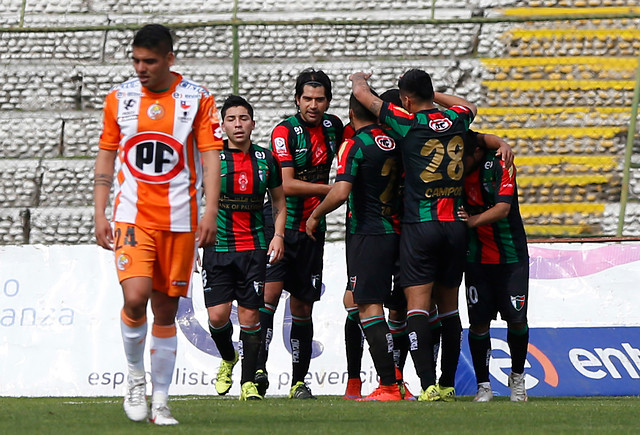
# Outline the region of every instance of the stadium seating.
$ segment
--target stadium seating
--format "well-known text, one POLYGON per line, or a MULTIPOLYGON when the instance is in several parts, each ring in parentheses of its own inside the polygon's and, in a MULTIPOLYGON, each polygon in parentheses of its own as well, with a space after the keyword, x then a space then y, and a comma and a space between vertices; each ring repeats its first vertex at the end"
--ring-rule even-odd
MULTIPOLYGON (((292 84, 299 70, 309 66, 321 67, 335 80, 331 111, 346 119, 349 90, 347 76, 357 69, 374 72, 372 83, 379 91, 396 86, 397 77, 409 67, 423 67, 431 73, 437 90, 459 94, 479 103, 480 111, 472 128, 505 137, 516 150, 522 210, 529 235, 611 235, 616 231, 625 143, 640 42, 639 19, 593 19, 552 21, 433 24, 410 25, 409 19, 489 17, 535 15, 621 13, 637 9, 636 0, 519 0, 508 2, 475 0, 346 1, 328 0, 320 4, 305 1, 251 0, 238 2, 237 18, 253 23, 238 27, 240 50, 239 92, 256 106, 256 143, 266 144, 273 125, 294 111, 292 84), (403 20, 398 24, 343 22, 384 19, 403 20), (321 23, 299 22, 311 18, 325 20, 321 23), (271 25, 258 24, 259 19, 271 20, 271 25)), ((221 24, 233 18, 233 2, 148 0, 136 1, 34 0, 24 3, 20 0, 10 0, 0 3, 0 167, 5 175, 0 186, 0 243, 90 243, 92 239, 92 171, 101 124, 101 105, 109 88, 133 75, 128 61, 133 30, 108 26, 154 21, 176 24, 177 70, 196 81, 206 84, 220 103, 232 90, 232 26, 221 24), (40 31, 14 31, 22 19, 25 26, 44 29, 40 31), (187 23, 210 21, 216 25, 179 27, 187 23)), ((343 238, 343 208, 329 216, 328 240, 343 238)), ((640 234, 640 210, 630 206, 630 232, 640 234)), ((631 178, 632 196, 640 196, 640 175, 631 178)))

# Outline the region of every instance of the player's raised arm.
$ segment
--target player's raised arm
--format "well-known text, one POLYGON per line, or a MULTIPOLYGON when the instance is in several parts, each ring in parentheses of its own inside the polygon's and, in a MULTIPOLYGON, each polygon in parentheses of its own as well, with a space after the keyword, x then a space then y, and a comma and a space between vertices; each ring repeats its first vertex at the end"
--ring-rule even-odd
POLYGON ((381 110, 383 101, 372 93, 367 81, 371 76, 371 74, 362 72, 357 72, 350 75, 349 79, 352 83, 352 91, 357 100, 365 107, 378 117, 381 110))
POLYGON ((434 96, 433 101, 439 105, 443 107, 448 108, 454 106, 463 106, 468 108, 472 112, 474 117, 476 116, 477 112, 477 106, 474 104, 461 97, 447 94, 439 92, 434 92, 434 96))

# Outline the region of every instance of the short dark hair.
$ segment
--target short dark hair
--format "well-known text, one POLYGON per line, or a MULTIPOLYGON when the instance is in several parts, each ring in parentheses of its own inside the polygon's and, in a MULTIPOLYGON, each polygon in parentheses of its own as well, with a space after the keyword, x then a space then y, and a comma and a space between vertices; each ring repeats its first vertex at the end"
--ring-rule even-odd
POLYGON ((170 29, 160 24, 147 24, 136 32, 132 44, 133 47, 140 47, 155 51, 162 54, 166 54, 173 51, 173 38, 170 29))
MULTIPOLYGON (((369 110, 360 102, 359 102, 352 92, 349 101, 349 109, 353 111, 353 114, 356 119, 363 121, 369 121, 373 123, 377 122, 377 116, 369 110)), ((377 93, 372 89, 371 90, 372 94, 377 97, 377 93)))
POLYGON ((254 119, 254 112, 253 108, 249 102, 244 98, 240 96, 231 94, 227 97, 223 104, 221 111, 221 114, 223 121, 225 116, 228 109, 232 107, 238 107, 238 106, 246 108, 249 115, 252 120, 254 119))
POLYGON ((301 97, 304 91, 304 86, 309 85, 313 87, 318 87, 323 86, 327 100, 331 102, 332 96, 332 85, 328 75, 321 70, 316 70, 313 68, 307 68, 299 74, 296 81, 295 94, 296 99, 301 97))
POLYGON ((434 91, 431 78, 427 72, 419 69, 410 69, 401 76, 398 82, 398 86, 401 92, 405 93, 423 102, 433 101, 434 95, 434 91))
POLYGON ((392 103, 393 104, 397 106, 402 107, 402 102, 400 97, 400 93, 399 89, 395 88, 392 88, 387 90, 380 95, 380 97, 383 101, 392 103))

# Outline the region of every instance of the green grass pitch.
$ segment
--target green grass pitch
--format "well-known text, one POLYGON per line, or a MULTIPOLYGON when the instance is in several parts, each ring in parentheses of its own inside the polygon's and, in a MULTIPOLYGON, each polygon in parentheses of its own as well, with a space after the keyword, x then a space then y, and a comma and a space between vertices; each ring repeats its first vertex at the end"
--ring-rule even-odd
POLYGON ((489 434, 500 433, 550 433, 628 434, 640 432, 640 401, 638 397, 596 397, 530 398, 529 403, 510 403, 507 398, 500 397, 489 403, 473 403, 470 397, 462 397, 452 403, 398 402, 353 402, 334 396, 321 396, 317 400, 297 401, 273 396, 259 402, 241 402, 235 397, 201 396, 171 397, 170 404, 174 415, 181 423, 177 427, 157 427, 152 424, 130 422, 124 415, 121 398, 0 398, 0 434, 134 434, 151 433, 222 434, 384 434, 457 433, 489 434))

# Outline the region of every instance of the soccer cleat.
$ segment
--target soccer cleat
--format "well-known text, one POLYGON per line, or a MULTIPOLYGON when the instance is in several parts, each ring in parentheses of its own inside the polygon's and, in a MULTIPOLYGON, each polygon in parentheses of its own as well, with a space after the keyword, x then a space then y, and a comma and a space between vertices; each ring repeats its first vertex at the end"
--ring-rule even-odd
POLYGON ((249 400, 261 400, 264 398, 259 393, 255 383, 250 381, 243 383, 241 389, 241 393, 239 399, 244 401, 249 400))
POLYGON ((263 397, 264 397, 269 386, 268 375, 263 369, 258 369, 255 374, 254 381, 256 385, 258 393, 263 397))
POLYGON ((479 402, 490 402, 493 398, 493 393, 489 382, 484 382, 479 384, 478 385, 478 390, 476 395, 472 401, 479 402))
POLYGON ((179 423, 172 415, 169 408, 165 403, 160 405, 152 405, 151 412, 151 416, 150 421, 157 425, 176 425, 179 423))
POLYGON ((373 392, 368 395, 356 400, 359 401, 399 401, 403 400, 401 393, 397 384, 394 384, 389 386, 379 385, 373 392))
POLYGON ((437 388, 438 388, 438 392, 442 401, 449 402, 455 401, 456 399, 455 387, 445 387, 438 385, 437 388))
POLYGON ((348 381, 345 393, 346 394, 342 397, 347 400, 357 400, 361 398, 361 390, 362 382, 360 378, 349 378, 348 381))
POLYGON ((317 399, 312 394, 308 386, 302 381, 298 381, 295 385, 292 386, 290 391, 289 398, 296 399, 317 399))
POLYGON ((402 397, 405 400, 415 401, 416 399, 410 392, 408 389, 408 384, 403 380, 403 376, 398 366, 395 366, 395 370, 396 382, 399 388, 402 397))
POLYGON ((225 395, 230 389, 232 385, 232 378, 231 380, 232 372, 234 367, 238 361, 239 357, 237 352, 235 352, 234 360, 230 361, 222 360, 220 364, 216 380, 215 386, 216 390, 219 395, 225 395))
POLYGON ((432 402, 441 400, 441 397, 439 393, 438 387, 436 385, 432 385, 428 387, 426 388, 428 389, 423 390, 417 400, 420 401, 428 401, 432 402))
POLYGON ((144 421, 148 418, 148 411, 146 397, 146 382, 144 377, 138 378, 133 378, 128 375, 127 388, 124 398, 123 406, 125 413, 130 420, 139 422, 144 421))
POLYGON ((528 402, 528 396, 526 391, 524 373, 520 374, 512 372, 509 376, 508 383, 509 388, 511 389, 510 400, 516 402, 521 401, 528 402))
POLYGON ((414 395, 409 391, 407 382, 401 381, 398 385, 401 395, 403 398, 403 400, 415 401, 416 399, 414 395))

